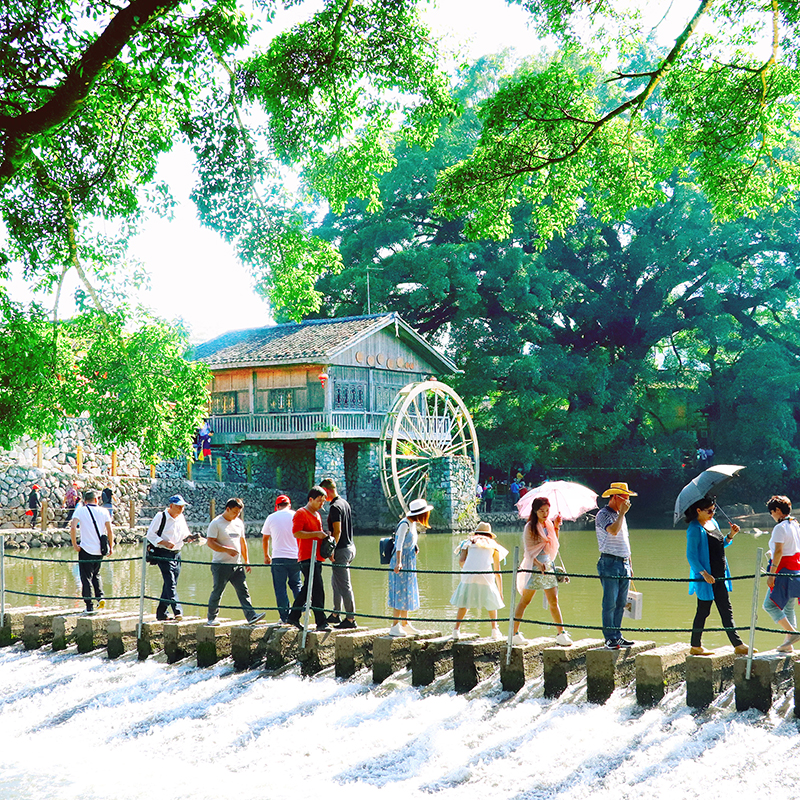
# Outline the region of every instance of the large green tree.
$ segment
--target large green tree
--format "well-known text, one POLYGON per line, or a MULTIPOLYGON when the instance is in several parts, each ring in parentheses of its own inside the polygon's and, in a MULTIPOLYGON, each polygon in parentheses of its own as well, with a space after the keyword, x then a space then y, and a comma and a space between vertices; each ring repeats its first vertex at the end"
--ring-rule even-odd
POLYGON ((110 449, 129 442, 136 443, 143 457, 150 462, 188 452, 196 429, 207 406, 210 374, 203 364, 187 360, 188 337, 186 331, 156 319, 141 318, 131 331, 122 313, 105 314, 89 311, 57 324, 38 305, 27 308, 3 302, 3 324, 0 328, 0 447, 9 448, 22 433, 46 439, 60 427, 64 417, 90 413, 96 439, 110 449))
POLYGON ((434 149, 399 148, 397 168, 381 181, 381 212, 369 215, 364 203, 352 202, 342 215, 329 215, 318 233, 338 242, 345 270, 321 279, 317 287, 325 294, 324 313, 332 316, 366 312, 366 281, 369 274, 372 311, 397 310, 443 344, 465 372, 455 379, 474 410, 486 459, 497 466, 519 463, 546 468, 576 466, 679 470, 683 455, 701 441, 713 443, 721 457, 778 465, 780 457, 796 465, 797 443, 793 408, 799 352, 797 301, 800 297, 800 245, 797 213, 791 207, 757 218, 717 223, 708 200, 677 180, 665 186, 665 201, 651 208, 633 209, 620 224, 596 219, 584 207, 575 223, 542 250, 524 203, 513 211, 511 236, 501 241, 467 239, 464 220, 449 220, 437 214, 432 193, 439 164, 471 146, 480 127, 474 111, 495 84, 500 60, 484 59, 466 73, 456 94, 467 110, 457 121, 445 124, 434 149), (761 408, 774 411, 775 423, 768 436, 753 438, 752 425, 761 408))

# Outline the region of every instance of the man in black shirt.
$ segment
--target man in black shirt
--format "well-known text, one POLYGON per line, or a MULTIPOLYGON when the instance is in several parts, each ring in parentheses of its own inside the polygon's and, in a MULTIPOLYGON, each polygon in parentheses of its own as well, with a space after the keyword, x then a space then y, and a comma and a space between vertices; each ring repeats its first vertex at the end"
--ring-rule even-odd
POLYGON ((326 498, 330 505, 327 521, 327 528, 337 543, 332 559, 334 566, 332 570, 332 586, 334 601, 334 611, 327 620, 339 629, 352 629, 357 627, 354 617, 355 608, 353 588, 351 582, 349 566, 356 554, 353 538, 352 515, 348 502, 338 495, 335 482, 331 479, 324 479, 320 484, 326 493, 326 498), (343 608, 346 613, 346 618, 342 620, 339 613, 343 608))

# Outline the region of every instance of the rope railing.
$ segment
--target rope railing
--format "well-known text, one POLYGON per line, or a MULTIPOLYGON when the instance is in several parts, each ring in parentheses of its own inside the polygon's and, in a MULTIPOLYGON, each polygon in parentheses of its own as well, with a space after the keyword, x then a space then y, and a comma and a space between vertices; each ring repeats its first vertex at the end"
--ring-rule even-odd
MULTIPOLYGON (((373 567, 367 566, 338 564, 321 561, 317 563, 328 569, 349 569, 355 571, 366 571, 387 573, 392 570, 387 566, 373 567)), ((704 578, 677 578, 653 576, 636 576, 632 576, 633 581, 676 583, 704 583, 704 578)), ((419 575, 461 575, 486 574, 485 570, 430 570, 418 569, 412 570, 419 575)), ((54 559, 5 553, 5 558, 15 560, 52 563, 65 563, 67 559, 54 559)), ((599 580, 601 576, 591 573, 572 573, 559 571, 558 575, 571 578, 599 580)), ((118 563, 139 561, 141 557, 111 557, 105 556, 102 563, 118 563)), ((754 572, 725 578, 732 581, 751 580, 755 577, 754 572)), ((182 564, 204 565, 208 566, 211 562, 207 560, 198 560, 181 558, 182 564)), ((254 569, 264 568, 271 569, 272 564, 250 563, 246 565, 254 569)), ((170 558, 152 555, 149 560, 169 562, 170 558)), ((514 574, 514 570, 500 570, 495 573, 503 576, 514 574)), ((540 572, 535 570, 519 568, 518 573, 531 574, 540 572)), ((631 580, 630 576, 603 576, 619 580, 631 580)), ((762 571, 761 577, 775 576, 779 573, 762 571)))
MULTIPOLYGON (((41 599, 78 601, 82 599, 73 595, 46 594, 10 589, 2 585, 2 615, 4 616, 4 594, 25 597, 35 597, 41 599)), ((135 595, 104 596, 105 601, 140 601, 140 608, 144 600, 156 602, 172 602, 172 598, 164 598, 147 594, 144 590, 144 574, 142 575, 142 591, 135 595)), ((8 559, 20 561, 51 563, 73 563, 67 560, 5 553, 0 535, 0 560, 8 559)), ((750 626, 703 628, 707 632, 726 632, 747 630, 768 633, 785 633, 785 630, 756 626, 754 613, 753 622, 750 626)), ((345 569, 389 573, 392 569, 387 566, 375 567, 329 563, 325 561, 315 561, 315 567, 324 566, 333 569, 345 569)), ((641 633, 691 633, 693 628, 657 627, 625 627, 626 631, 641 633)), ((634 579, 641 582, 690 583, 703 583, 703 579, 642 576, 634 579)), ((551 628, 555 623, 551 620, 540 620, 498 615, 496 622, 509 624, 512 620, 551 628)), ((451 570, 428 570, 414 569, 417 575, 448 575, 487 574, 483 571, 451 570)), ((103 557, 103 563, 128 563, 140 561, 144 570, 145 560, 143 556, 103 557)), ((757 580, 764 576, 774 576, 778 573, 761 571, 750 574, 731 576, 729 580, 757 580)), ((389 615, 358 612, 359 618, 384 621, 393 621, 394 617, 389 615)), ((602 625, 586 625, 564 621, 563 626, 578 630, 602 630, 602 625)), ((420 622, 452 624, 455 620, 451 617, 420 617, 420 622)), ((563 576, 579 579, 600 580, 600 575, 577 573, 558 573, 563 576)), ((308 601, 305 607, 306 613, 311 612, 335 613, 335 609, 312 606, 308 601)), ((538 570, 518 569, 489 574, 514 575, 521 573, 532 574, 538 570)), ((212 562, 205 560, 181 559, 183 564, 197 564, 207 566, 212 562)), ((181 601, 181 605, 197 608, 207 608, 207 603, 181 601)), ((277 606, 255 607, 259 611, 281 611, 277 606)), ((491 622, 491 618, 470 618, 470 623, 482 623, 491 622)), ((272 568, 271 564, 256 563, 248 565, 252 568, 272 568)), ((240 606, 232 605, 219 605, 220 610, 236 610, 240 606)), ((150 562, 172 560, 150 554, 150 562)), ((626 576, 607 576, 622 580, 631 580, 626 576)), ((304 626, 307 632, 307 620, 304 626)))

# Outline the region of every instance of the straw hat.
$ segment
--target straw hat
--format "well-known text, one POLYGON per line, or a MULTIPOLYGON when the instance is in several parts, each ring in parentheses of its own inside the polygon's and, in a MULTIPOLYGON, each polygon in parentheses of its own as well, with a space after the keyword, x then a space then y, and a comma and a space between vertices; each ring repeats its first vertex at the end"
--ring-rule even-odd
POLYGON ((486 535, 496 539, 496 535, 492 531, 490 523, 484 522, 480 522, 474 532, 475 534, 486 535))
POLYGON ((629 489, 627 483, 621 482, 612 482, 609 489, 602 493, 601 497, 605 498, 614 495, 620 495, 637 496, 639 495, 629 489))

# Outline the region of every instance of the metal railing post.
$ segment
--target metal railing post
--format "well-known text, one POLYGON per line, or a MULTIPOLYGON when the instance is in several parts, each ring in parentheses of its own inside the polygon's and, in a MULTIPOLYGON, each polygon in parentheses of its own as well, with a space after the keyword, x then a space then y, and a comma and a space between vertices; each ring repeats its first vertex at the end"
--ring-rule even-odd
POLYGON ((303 631, 301 641, 301 648, 305 648, 307 636, 313 589, 313 583, 316 564, 317 549, 319 540, 315 538, 312 543, 312 549, 307 588, 307 594, 304 607, 303 626, 303 631))
POLYGON ((139 619, 137 633, 137 639, 141 637, 143 623, 144 609, 144 599, 146 584, 146 557, 148 540, 143 537, 143 546, 141 564, 141 579, 139 605, 139 619))
POLYGON ((510 664, 511 651, 512 647, 514 620, 516 603, 516 595, 517 575, 519 559, 519 545, 514 548, 513 562, 512 585, 510 599, 510 613, 508 633, 506 657, 506 665, 510 664))
POLYGON ((761 574, 761 564, 763 556, 763 548, 758 548, 756 556, 755 573, 754 578, 749 642, 746 671, 746 679, 749 680, 751 676, 755 631, 759 594, 759 590, 761 574))
POLYGON ((4 557, 5 533, 0 532, 0 628, 4 627, 5 621, 5 570, 4 557))

